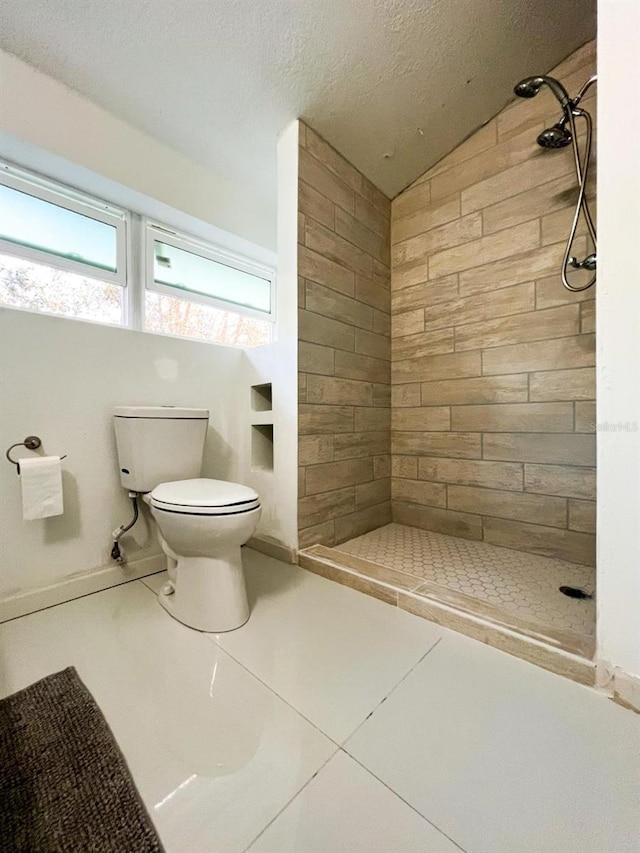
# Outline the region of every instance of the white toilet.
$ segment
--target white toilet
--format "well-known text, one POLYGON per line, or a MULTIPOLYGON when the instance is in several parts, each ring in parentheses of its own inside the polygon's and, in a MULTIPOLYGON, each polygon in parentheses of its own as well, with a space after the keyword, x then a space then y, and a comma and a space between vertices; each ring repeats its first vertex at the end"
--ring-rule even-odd
POLYGON ((165 407, 118 407, 113 411, 121 484, 131 492, 142 494, 157 524, 160 544, 168 558, 170 579, 159 595, 160 604, 177 620, 198 630, 217 633, 233 630, 248 621, 249 612, 242 561, 241 547, 253 534, 260 519, 261 511, 259 496, 253 489, 237 483, 201 478, 200 473, 209 414, 208 410, 165 407))

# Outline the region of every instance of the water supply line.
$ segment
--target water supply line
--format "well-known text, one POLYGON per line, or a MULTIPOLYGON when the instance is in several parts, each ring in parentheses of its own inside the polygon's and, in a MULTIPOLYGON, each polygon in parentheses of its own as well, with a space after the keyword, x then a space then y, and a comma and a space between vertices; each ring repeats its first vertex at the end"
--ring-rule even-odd
POLYGON ((553 77, 543 76, 525 78, 514 87, 515 94, 524 98, 531 98, 536 96, 543 85, 548 87, 559 101, 563 111, 561 118, 554 126, 543 131, 538 137, 538 143, 541 147, 555 149, 572 145, 576 175, 579 188, 579 192, 570 232, 563 259, 561 275, 563 286, 570 291, 579 292, 587 289, 595 284, 596 274, 583 286, 573 286, 567 278, 567 268, 596 271, 596 232, 586 196, 586 188, 592 143, 593 127, 590 114, 578 106, 587 91, 597 80, 597 76, 593 74, 585 83, 572 100, 563 85, 553 77), (581 211, 583 213, 589 234, 593 243, 593 252, 589 254, 581 261, 571 254, 581 211), (581 157, 577 135, 576 118, 584 119, 586 126, 585 154, 581 157))
POLYGON ((138 493, 130 491, 129 496, 133 503, 134 514, 132 519, 127 525, 123 524, 112 532, 113 542, 111 553, 111 558, 119 564, 124 564, 126 561, 124 550, 120 547, 119 541, 122 536, 134 526, 137 521, 139 516, 138 500, 138 493))

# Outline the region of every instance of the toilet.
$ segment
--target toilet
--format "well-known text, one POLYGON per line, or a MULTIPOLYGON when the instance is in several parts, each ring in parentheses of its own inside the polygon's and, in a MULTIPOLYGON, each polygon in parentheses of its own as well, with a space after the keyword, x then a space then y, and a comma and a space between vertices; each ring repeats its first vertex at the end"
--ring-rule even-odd
POLYGON ((132 494, 140 494, 149 507, 156 524, 160 544, 168 560, 169 580, 158 595, 160 603, 174 619, 200 631, 216 633, 234 630, 246 622, 249 615, 241 548, 254 533, 261 516, 260 496, 251 488, 238 483, 200 477, 209 412, 202 409, 167 407, 115 407, 114 422, 121 483, 132 494))

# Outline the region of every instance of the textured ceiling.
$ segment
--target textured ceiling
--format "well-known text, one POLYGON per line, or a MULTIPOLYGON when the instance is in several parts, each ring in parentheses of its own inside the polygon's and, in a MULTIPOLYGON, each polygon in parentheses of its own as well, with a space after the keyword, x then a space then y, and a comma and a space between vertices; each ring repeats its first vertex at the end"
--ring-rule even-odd
POLYGON ((60 80, 124 120, 213 170, 261 185, 261 193, 275 193, 275 144, 277 135, 293 118, 302 117, 391 198, 509 101, 513 84, 528 73, 543 73, 595 34, 595 0, 282 0, 16 0, 3 0, 0 16, 0 44, 5 49, 60 80))

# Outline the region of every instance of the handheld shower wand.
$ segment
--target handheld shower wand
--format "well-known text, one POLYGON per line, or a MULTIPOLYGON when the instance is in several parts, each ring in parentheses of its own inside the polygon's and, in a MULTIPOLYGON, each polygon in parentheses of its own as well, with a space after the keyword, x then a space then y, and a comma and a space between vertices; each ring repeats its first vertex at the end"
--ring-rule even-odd
POLYGON ((535 97, 544 85, 550 88, 563 110, 562 117, 556 124, 542 132, 536 140, 541 147, 552 149, 563 148, 571 144, 573 148, 575 169, 579 188, 579 193, 571 228, 564 255, 562 269, 562 282, 566 289, 577 292, 587 289, 596 282, 595 274, 588 283, 579 287, 574 286, 567 280, 567 267, 596 271, 596 232, 586 197, 586 185, 592 141, 592 120, 590 114, 578 106, 585 93, 598 79, 593 75, 583 86, 576 97, 571 99, 563 85, 554 78, 546 76, 536 76, 523 79, 514 88, 515 95, 525 98, 535 97), (595 250, 581 261, 571 255, 581 210, 584 215, 588 230, 595 250), (582 159, 579 151, 575 119, 583 118, 586 125, 586 138, 584 155, 582 159))

